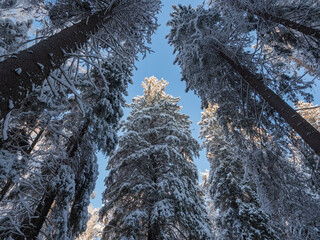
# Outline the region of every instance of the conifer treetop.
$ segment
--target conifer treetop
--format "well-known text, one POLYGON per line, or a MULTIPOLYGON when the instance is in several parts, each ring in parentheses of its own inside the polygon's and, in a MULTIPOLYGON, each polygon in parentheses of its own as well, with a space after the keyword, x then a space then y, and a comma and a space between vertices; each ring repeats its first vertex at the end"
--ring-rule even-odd
POLYGON ((181 98, 177 97, 173 97, 173 96, 169 94, 165 94, 166 86, 170 83, 168 82, 162 78, 160 80, 155 77, 156 76, 152 76, 148 78, 146 77, 144 82, 140 85, 144 88, 143 93, 144 91, 144 95, 135 97, 132 99, 132 103, 128 105, 128 106, 132 108, 136 108, 137 106, 135 105, 139 105, 138 109, 146 108, 156 106, 154 105, 168 104, 170 103, 175 105, 176 112, 177 111, 181 111, 182 107, 177 105, 181 98))
POLYGON ((166 87, 169 83, 165 80, 162 77, 159 81, 155 76, 151 76, 150 78, 145 77, 145 82, 142 83, 142 87, 144 88, 144 96, 147 102, 149 103, 154 102, 154 101, 160 99, 158 98, 163 98, 166 96, 165 89, 166 91, 166 87))

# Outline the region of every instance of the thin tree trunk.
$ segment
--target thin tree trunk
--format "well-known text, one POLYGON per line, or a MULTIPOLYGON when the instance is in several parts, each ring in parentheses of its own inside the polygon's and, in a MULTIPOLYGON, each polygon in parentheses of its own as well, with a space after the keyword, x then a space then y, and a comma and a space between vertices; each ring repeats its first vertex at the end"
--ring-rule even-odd
MULTIPOLYGON (((9 178, 7 182, 1 190, 0 193, 0 202, 1 202, 8 191, 11 187, 13 183, 13 177, 15 176, 13 176, 9 178)), ((45 129, 45 127, 43 127, 39 132, 34 140, 31 145, 26 152, 27 156, 28 155, 31 153, 35 146, 38 142, 45 129)))
POLYGON ((81 174, 76 181, 75 186, 76 191, 75 194, 74 201, 71 208, 69 217, 68 222, 69 233, 71 237, 78 237, 76 236, 75 235, 75 225, 78 220, 79 213, 78 212, 79 210, 77 206, 80 204, 83 199, 83 193, 85 189, 83 188, 88 185, 86 184, 88 180, 86 177, 85 183, 80 184, 80 182, 81 174))
POLYGON ((44 194, 32 218, 24 223, 25 227, 24 226, 21 230, 24 235, 19 235, 13 236, 13 239, 19 240, 32 239, 37 239, 37 237, 50 209, 55 199, 56 193, 53 194, 48 192, 48 193, 44 194))
MULTIPOLYGON (((150 223, 151 213, 154 206, 157 201, 159 200, 157 194, 157 190, 153 193, 155 194, 151 199, 149 215, 149 223, 147 236, 147 240, 159 240, 161 236, 161 231, 159 223, 156 222, 152 224, 150 223)), ((159 167, 155 157, 154 156, 150 156, 152 161, 152 176, 153 174, 152 180, 155 185, 158 183, 159 167)))
POLYGON ((63 30, 58 33, 43 40, 29 48, 7 59, 0 63, 0 120, 4 118, 9 112, 11 108, 18 108, 22 101, 32 89, 33 85, 38 86, 47 78, 52 71, 58 68, 69 58, 66 54, 76 51, 80 47, 87 42, 91 34, 97 32, 100 27, 111 20, 115 4, 110 9, 98 12, 84 19, 80 22, 63 30))
MULTIPOLYGON (((89 173, 85 174, 86 175, 82 176, 83 170, 86 165, 83 161, 82 162, 81 160, 80 165, 75 177, 75 191, 74 200, 71 206, 68 222, 69 233, 71 234, 70 237, 73 238, 77 237, 75 234, 75 227, 78 223, 79 219, 79 211, 81 211, 78 206, 80 205, 81 207, 81 202, 83 201, 84 193, 86 189, 90 183, 90 176, 87 176, 92 174, 92 169, 91 167, 89 173), (82 180, 83 176, 85 178, 84 183, 82 180)), ((83 159, 84 161, 88 161, 88 159, 83 159)))
POLYGON ((280 24, 288 28, 290 28, 302 33, 311 37, 313 37, 320 41, 320 30, 297 23, 287 19, 281 18, 283 17, 274 16, 270 14, 260 10, 252 9, 246 5, 244 5, 240 3, 236 0, 237 1, 232 0, 234 1, 231 1, 235 6, 241 9, 259 17, 267 21, 269 21, 280 24))
POLYGON ((158 224, 155 224, 151 225, 149 230, 148 231, 148 235, 147 240, 160 240, 160 226, 156 225, 158 224))
POLYGON ((320 41, 320 30, 297 23, 283 18, 271 15, 270 14, 258 11, 253 11, 249 10, 247 11, 258 16, 268 21, 271 21, 275 23, 278 23, 288 28, 290 28, 302 33, 311 37, 313 37, 320 41))
MULTIPOLYGON (((15 240, 33 239, 37 239, 38 236, 43 225, 54 202, 56 197, 57 197, 57 193, 52 191, 50 188, 47 188, 40 201, 32 217, 28 217, 24 223, 21 229, 22 235, 16 235, 12 236, 15 240)), ((75 156, 75 153, 78 149, 79 145, 80 145, 84 135, 86 133, 89 123, 87 119, 81 130, 75 142, 71 142, 71 145, 67 146, 68 158, 71 158, 75 156)), ((59 167, 57 170, 58 171, 59 167)), ((80 177, 82 176, 77 176, 80 177)))
MULTIPOLYGON (((81 179, 82 175, 81 175, 83 168, 85 165, 84 163, 80 163, 80 165, 75 177, 76 177, 75 182, 75 194, 74 201, 72 204, 68 221, 68 226, 72 235, 72 237, 76 237, 74 235, 74 227, 77 220, 78 212, 77 205, 82 199, 84 188, 85 187, 87 182, 87 177, 85 181, 85 182, 81 184, 81 179)), ((69 148, 67 148, 67 152, 69 152, 69 157, 74 157, 76 151, 80 142, 87 130, 89 125, 89 120, 87 120, 83 127, 79 137, 78 142, 69 148)))
POLYGON ((1 189, 0 194, 0 202, 1 202, 6 194, 10 188, 13 182, 12 179, 13 181, 13 177, 10 177, 6 183, 5 184, 3 188, 1 189))
POLYGON ((264 84, 261 76, 251 72, 250 70, 243 66, 236 60, 231 58, 231 55, 224 50, 221 50, 223 46, 215 45, 213 44, 215 52, 220 55, 228 64, 230 64, 237 73, 267 102, 268 102, 271 107, 276 110, 281 117, 291 126, 310 147, 320 156, 320 132, 318 131, 298 113, 281 98, 274 92, 264 84))

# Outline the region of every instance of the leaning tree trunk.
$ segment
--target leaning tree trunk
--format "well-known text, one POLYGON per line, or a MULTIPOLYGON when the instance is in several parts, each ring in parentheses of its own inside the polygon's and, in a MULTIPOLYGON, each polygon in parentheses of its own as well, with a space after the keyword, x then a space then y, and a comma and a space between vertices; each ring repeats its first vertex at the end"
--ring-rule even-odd
MULTIPOLYGON (((6 183, 0 191, 0 202, 1 202, 10 189, 14 183, 13 180, 14 176, 13 176, 9 178, 6 183)), ((26 153, 27 157, 32 151, 36 145, 39 141, 42 135, 45 130, 45 127, 43 127, 39 132, 32 143, 30 147, 27 149, 26 153)))
POLYGON ((248 5, 245 5, 240 3, 236 0, 232 0, 231 2, 235 7, 239 8, 267 21, 269 21, 275 23, 280 24, 290 29, 292 29, 299 32, 311 37, 313 37, 320 41, 320 30, 301 24, 298 23, 278 16, 275 16, 264 11, 262 11, 248 7, 248 5))
POLYGON ((37 239, 37 235, 38 236, 44 222, 55 199, 56 193, 52 192, 46 192, 42 197, 39 204, 36 209, 34 214, 30 220, 29 222, 29 218, 24 224, 24 226, 21 230, 21 233, 23 233, 23 235, 17 235, 9 236, 16 240, 35 239, 37 239))
POLYGON ((297 23, 280 17, 274 16, 270 14, 258 11, 251 11, 249 10, 247 11, 258 16, 268 21, 269 21, 280 24, 288 28, 293 29, 308 36, 313 37, 320 41, 320 30, 297 23))
MULTIPOLYGON (((95 190, 88 187, 90 186, 92 179, 90 175, 93 173, 93 168, 89 168, 91 170, 82 176, 83 169, 86 164, 82 160, 79 167, 79 171, 77 173, 75 181, 75 191, 74 200, 72 204, 71 205, 68 222, 69 236, 69 237, 73 238, 77 237, 79 225, 79 219, 81 216, 81 210, 82 212, 81 206, 85 196, 85 191, 88 190, 92 191, 95 190), (81 182, 83 176, 85 178, 84 183, 82 180, 81 182)), ((87 158, 86 161, 88 161, 87 158)))
POLYGON ((90 34, 96 33, 101 26, 111 20, 116 5, 114 5, 107 10, 103 10, 83 19, 82 21, 72 26, 67 28, 56 34, 9 58, 0 63, 0 120, 4 118, 9 113, 12 108, 18 108, 20 104, 27 94, 32 91, 33 85, 39 86, 49 75, 52 71, 58 68, 68 59, 67 53, 72 53, 88 41, 90 34))
MULTIPOLYGON (((40 201, 32 216, 27 217, 23 224, 23 226, 20 230, 20 233, 12 236, 16 240, 33 239, 37 239, 41 229, 57 196, 57 192, 49 188, 47 188, 40 201)), ((82 141, 84 136, 87 131, 89 124, 89 120, 86 120, 76 140, 71 144, 67 146, 68 158, 70 159, 74 157, 77 150, 82 141)), ((58 167, 55 174, 58 174, 59 169, 58 167)), ((81 177, 80 175, 75 177, 81 177)))
POLYGON ((263 83, 262 76, 251 72, 249 69, 241 65, 237 60, 230 57, 232 55, 226 51, 219 44, 213 43, 214 51, 223 59, 249 84, 272 108, 276 110, 281 117, 291 126, 310 147, 320 156, 320 132, 318 131, 288 104, 274 92, 268 87, 263 83))

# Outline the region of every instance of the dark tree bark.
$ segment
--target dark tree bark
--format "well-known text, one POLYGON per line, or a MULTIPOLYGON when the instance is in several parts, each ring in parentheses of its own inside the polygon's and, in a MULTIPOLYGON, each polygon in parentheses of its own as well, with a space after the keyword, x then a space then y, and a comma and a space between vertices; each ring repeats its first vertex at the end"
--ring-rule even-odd
POLYGON ((280 24, 288 28, 290 28, 302 33, 311 37, 313 37, 320 41, 320 30, 297 23, 283 18, 271 15, 270 14, 258 11, 251 11, 249 10, 247 11, 258 16, 268 21, 269 21, 280 24))
POLYGON ((64 53, 70 53, 76 50, 88 41, 90 34, 97 32, 100 27, 111 19, 115 5, 107 11, 104 10, 96 13, 84 19, 80 22, 72 26, 67 28, 56 34, 9 58, 0 63, 0 120, 6 116, 10 110, 10 107, 18 108, 21 102, 32 89, 33 84, 37 86, 41 85, 43 81, 47 78, 52 71, 56 69, 68 59, 68 56, 64 53), (12 104, 8 104, 11 99, 12 104))
MULTIPOLYGON (((16 235, 10 236, 17 240, 32 239, 37 239, 37 238, 44 223, 53 204, 58 194, 49 187, 43 195, 37 207, 34 212, 33 216, 26 218, 25 222, 22 225, 21 231, 23 234, 16 235)), ((67 146, 68 156, 69 159, 73 158, 80 145, 89 125, 88 119, 84 124, 78 136, 76 141, 73 141, 67 146)), ((59 169, 58 167, 55 174, 58 174, 59 169)), ((80 175, 75 177, 81 177, 80 175)), ((72 163, 72 160, 69 161, 72 163)), ((82 166, 77 166, 80 167, 82 166)))
POLYGON ((22 229, 22 233, 25 235, 19 235, 13 236, 12 235, 13 239, 19 240, 32 239, 37 239, 37 237, 50 209, 55 199, 56 193, 52 193, 48 192, 47 193, 43 195, 37 208, 35 212, 30 221, 29 220, 24 223, 24 227, 22 229))
POLYGON ((78 237, 76 236, 75 235, 75 226, 78 221, 79 215, 79 205, 81 205, 81 201, 83 201, 83 194, 87 185, 89 180, 86 178, 85 182, 81 184, 79 180, 81 179, 79 177, 77 180, 76 178, 75 189, 76 189, 75 194, 74 201, 72 204, 68 221, 68 226, 69 230, 72 235, 72 237, 78 237))
MULTIPOLYGON (((85 191, 90 187, 88 187, 92 180, 91 176, 89 176, 93 174, 93 170, 91 167, 89 172, 87 172, 83 175, 83 170, 86 166, 87 165, 85 162, 81 161, 80 166, 78 166, 78 171, 76 172, 75 179, 75 193, 74 200, 71 206, 68 222, 69 233, 72 234, 72 237, 77 237, 76 234, 76 229, 75 229, 79 222, 80 212, 82 209, 79 209, 79 205, 81 208, 81 204, 84 199, 84 197, 85 191), (82 178, 83 177, 86 179, 83 183, 82 178)), ((83 128, 81 138, 83 137, 89 125, 89 121, 87 121, 83 128)), ((72 154, 74 148, 72 148, 71 153, 68 155, 74 156, 75 152, 75 150, 72 154)), ((79 141, 76 145, 78 146, 80 143, 79 141)), ((85 161, 89 161, 86 158, 85 161)))
POLYGON ((274 16, 266 12, 254 9, 252 9, 249 7, 240 3, 237 1, 232 1, 235 6, 254 15, 267 21, 269 21, 275 23, 280 24, 290 29, 293 29, 308 36, 313 37, 320 41, 320 30, 301 24, 292 21, 278 16, 274 16))
MULTIPOLYGON (((152 224, 149 222, 147 237, 147 240, 158 240, 161 238, 161 234, 160 223, 157 222, 152 224)), ((158 183, 159 167, 159 165, 157 161, 157 158, 153 156, 150 156, 152 161, 152 180, 155 185, 158 183)), ((155 195, 151 197, 150 207, 149 218, 151 218, 151 208, 153 208, 157 200, 157 196, 155 191, 155 195)), ((156 145, 156 139, 155 141, 151 141, 155 143, 156 145)))
POLYGON ((156 224, 152 224, 154 225, 151 225, 148 231, 148 233, 147 240, 160 240, 160 235, 161 231, 160 230, 160 226, 156 224))
POLYGON ((320 132, 318 131, 288 104, 274 92, 263 83, 262 76, 251 72, 249 69, 242 65, 236 60, 230 57, 231 55, 220 46, 213 43, 214 49, 219 56, 223 59, 245 80, 272 108, 276 110, 281 117, 291 126, 310 147, 320 156, 320 132))
MULTIPOLYGON (((11 177, 7 180, 6 184, 3 187, 0 192, 0 202, 1 202, 7 193, 10 188, 11 188, 14 183, 13 182, 13 177, 11 177)), ((26 155, 29 155, 31 153, 35 146, 37 144, 45 129, 45 127, 42 127, 42 128, 37 135, 32 143, 28 148, 26 152, 26 155)))

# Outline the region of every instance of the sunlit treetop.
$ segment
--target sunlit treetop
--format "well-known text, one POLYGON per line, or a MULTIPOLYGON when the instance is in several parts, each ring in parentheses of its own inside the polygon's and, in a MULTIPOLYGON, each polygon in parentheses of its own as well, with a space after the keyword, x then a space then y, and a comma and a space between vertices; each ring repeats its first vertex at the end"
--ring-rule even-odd
POLYGON ((149 78, 145 78, 145 82, 142 83, 142 87, 144 88, 144 96, 147 102, 149 103, 153 103, 160 99, 165 97, 166 95, 165 91, 166 87, 168 84, 168 82, 163 79, 159 80, 156 77, 152 76, 149 78))

